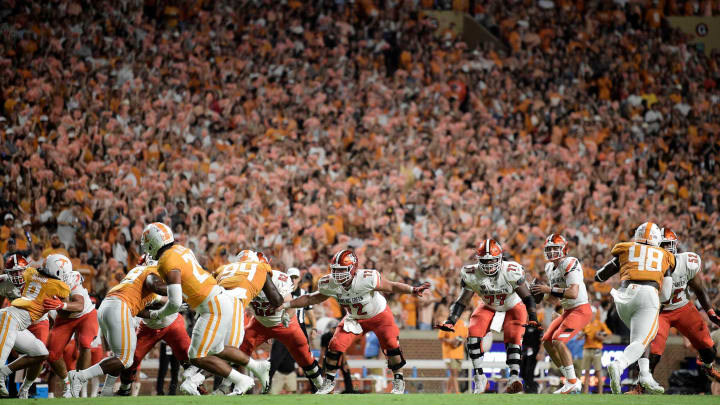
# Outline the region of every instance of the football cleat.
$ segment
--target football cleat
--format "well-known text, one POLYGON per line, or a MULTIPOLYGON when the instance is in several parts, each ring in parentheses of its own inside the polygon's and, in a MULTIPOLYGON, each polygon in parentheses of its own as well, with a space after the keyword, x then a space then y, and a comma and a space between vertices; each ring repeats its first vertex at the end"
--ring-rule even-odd
POLYGON ((232 392, 231 388, 232 384, 230 380, 224 378, 221 384, 217 389, 213 391, 211 395, 228 395, 232 392))
POLYGON ((720 382, 720 372, 711 365, 713 364, 707 365, 703 364, 701 360, 698 359, 697 362, 700 367, 709 379, 718 382, 720 382))
POLYGON ((653 379, 651 375, 645 377, 641 376, 638 379, 638 384, 643 388, 645 392, 655 395, 662 394, 664 393, 664 387, 663 387, 653 379))
POLYGON ((477 374, 473 377, 474 385, 473 394, 481 394, 485 392, 487 385, 487 377, 483 374, 477 374))
POLYGON ((322 386, 317 389, 316 395, 324 395, 333 393, 335 388, 335 381, 330 379, 326 378, 322 386))
POLYGON ((611 390, 613 394, 621 394, 621 374, 622 370, 621 370, 619 365, 615 360, 609 364, 607 368, 610 379, 611 390))
POLYGON ((21 399, 29 399, 29 387, 25 388, 22 388, 18 393, 18 398, 21 399))
POLYGON ((186 395, 196 396, 200 396, 201 395, 197 388, 197 385, 193 382, 192 377, 191 379, 187 379, 181 384, 179 388, 180 392, 186 395))
POLYGON ((70 389, 71 394, 73 398, 79 398, 81 389, 82 390, 83 383, 87 382, 83 380, 78 372, 74 370, 68 372, 68 376, 70 389))
POLYGON ((644 390, 643 388, 640 384, 636 384, 631 389, 624 393, 626 395, 642 395, 644 394, 644 390))
POLYGON ((562 387, 552 393, 555 394, 573 394, 580 393, 580 392, 582 388, 582 383, 578 380, 577 379, 575 383, 570 383, 570 382, 566 380, 562 387))
POLYGON ((131 386, 125 389, 121 388, 117 390, 114 395, 117 396, 131 396, 131 386))
POLYGON ((253 368, 247 367, 260 381, 262 389, 262 393, 267 393, 269 390, 270 380, 269 376, 270 366, 270 361, 258 361, 259 364, 257 368, 253 368))
POLYGON ((254 386, 254 379, 248 376, 241 374, 242 381, 240 384, 236 384, 234 390, 227 396, 238 396, 243 395, 254 386))
POLYGON ((508 383, 505 392, 511 394, 518 393, 523 391, 523 385, 521 380, 518 375, 513 375, 509 378, 508 383))
POLYGON ((392 383, 392 387, 391 394, 404 394, 405 392, 405 383, 403 379, 394 379, 392 383))

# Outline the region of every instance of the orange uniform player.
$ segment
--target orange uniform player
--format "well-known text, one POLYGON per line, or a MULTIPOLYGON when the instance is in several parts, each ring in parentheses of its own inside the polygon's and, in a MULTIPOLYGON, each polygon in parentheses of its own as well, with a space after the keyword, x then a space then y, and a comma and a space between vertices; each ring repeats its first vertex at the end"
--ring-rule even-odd
POLYGON ((134 267, 115 287, 110 290, 100 306, 98 316, 101 332, 113 355, 86 369, 69 373, 70 392, 73 397, 77 397, 84 382, 102 374, 107 374, 101 395, 107 396, 112 395, 115 382, 121 370, 129 368, 132 364, 137 340, 133 320, 143 308, 155 298, 157 294, 166 294, 166 287, 158 275, 156 265, 134 267))
MULTIPOLYGON (((618 243, 611 251, 613 258, 596 273, 596 281, 603 282, 615 274, 619 274, 622 281, 620 289, 611 291, 618 314, 630 330, 630 343, 625 349, 608 367, 612 391, 616 394, 621 393, 620 377, 624 369, 629 365, 640 359, 646 348, 654 338, 658 330, 658 314, 661 300, 659 294, 661 287, 663 296, 669 297, 672 287, 672 279, 669 275, 675 268, 675 256, 659 246, 662 239, 660 228, 654 223, 647 222, 639 226, 636 230, 632 242, 618 243)), ((653 392, 662 388, 651 377, 647 379, 640 379, 639 383, 653 392)))
POLYGON ((245 250, 238 254, 238 262, 231 263, 218 267, 215 272, 218 284, 230 292, 230 294, 241 300, 243 304, 243 308, 247 308, 251 301, 262 291, 268 276, 272 271, 271 267, 265 257, 262 253, 245 250))
MULTIPOLYGON (((10 306, 0 310, 0 366, 0 396, 7 396, 8 392, 5 386, 5 377, 15 371, 21 369, 34 367, 45 360, 48 356, 48 352, 44 344, 26 329, 34 322, 38 321, 49 311, 55 309, 63 309, 68 305, 61 300, 68 299, 70 292, 69 287, 62 280, 65 273, 72 270, 71 263, 67 257, 54 254, 48 256, 40 270, 28 268, 23 272, 24 285, 21 292, 21 297, 13 300, 10 306), (5 366, 8 355, 14 349, 26 355, 5 366)), ((36 376, 26 376, 26 380, 23 384, 23 389, 30 387, 36 376)), ((28 397, 26 389, 24 396, 28 397)))

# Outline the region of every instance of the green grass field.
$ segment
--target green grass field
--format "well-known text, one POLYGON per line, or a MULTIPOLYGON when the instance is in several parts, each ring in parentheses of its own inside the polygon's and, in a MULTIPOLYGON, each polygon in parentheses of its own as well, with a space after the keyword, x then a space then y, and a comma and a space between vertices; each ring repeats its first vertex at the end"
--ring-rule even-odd
POLYGON ((223 397, 155 396, 73 399, 56 399, 4 400, 3 404, 18 403, 27 404, 70 405, 162 405, 209 404, 278 405, 323 405, 340 402, 344 405, 373 405, 377 404, 408 405, 441 405, 450 404, 454 405, 488 403, 495 405, 548 405, 552 404, 575 405, 610 405, 614 404, 647 405, 682 404, 701 405, 720 404, 720 398, 700 395, 690 396, 667 395, 655 396, 575 395, 569 396, 549 395, 523 395, 491 394, 475 396, 469 394, 455 395, 431 394, 412 394, 397 396, 386 394, 364 394, 358 395, 315 396, 311 395, 280 395, 276 396, 262 395, 252 395, 241 397, 223 397))

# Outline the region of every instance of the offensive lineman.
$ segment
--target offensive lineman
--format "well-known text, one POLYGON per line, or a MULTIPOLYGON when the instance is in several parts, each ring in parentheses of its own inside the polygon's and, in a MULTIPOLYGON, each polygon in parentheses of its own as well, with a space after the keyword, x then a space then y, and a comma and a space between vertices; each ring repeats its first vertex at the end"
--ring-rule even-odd
POLYGON ((545 258, 548 262, 545 267, 545 271, 551 286, 535 284, 531 287, 532 294, 549 294, 560 299, 564 314, 552 321, 542 338, 543 344, 553 362, 562 372, 566 379, 564 385, 553 393, 558 394, 567 394, 580 393, 583 384, 576 376, 571 353, 566 344, 592 320, 592 312, 583 278, 583 270, 580 262, 576 257, 567 256, 568 250, 567 240, 560 234, 552 234, 546 238, 544 249, 545 258))
MULTIPOLYGON (((621 394, 621 374, 629 365, 640 359, 650 342, 655 338, 658 328, 658 313, 661 302, 669 298, 672 287, 672 279, 669 274, 674 270, 676 264, 674 255, 659 246, 662 240, 662 234, 656 223, 646 222, 637 227, 631 242, 617 243, 612 250, 613 258, 596 273, 595 280, 599 282, 606 281, 615 274, 619 272, 622 281, 620 290, 611 290, 619 316, 630 329, 630 343, 618 357, 608 365, 608 371, 611 381, 611 389, 614 394, 621 394)), ((649 390, 655 388, 656 384, 639 378, 640 385, 649 390)))
POLYGON ((484 302, 475 309, 471 315, 467 343, 467 349, 475 370, 474 382, 475 386, 473 393, 480 394, 484 392, 487 384, 487 379, 482 370, 483 355, 482 340, 489 332, 493 323, 502 323, 507 354, 507 364, 511 373, 506 390, 507 393, 518 393, 524 389, 519 376, 521 357, 521 347, 525 323, 529 327, 539 327, 535 307, 535 302, 527 286, 522 266, 516 262, 503 260, 502 246, 493 239, 486 239, 477 247, 475 257, 479 260, 476 264, 464 266, 461 272, 462 293, 450 307, 450 315, 443 325, 437 326, 442 330, 453 331, 455 323, 460 317, 474 294, 478 294, 484 302))
POLYGON ((378 338, 382 349, 388 360, 388 368, 394 372, 392 394, 403 394, 406 389, 401 369, 406 363, 399 345, 399 331, 390 308, 381 292, 412 294, 420 297, 430 286, 429 282, 416 287, 383 279, 377 270, 359 269, 357 256, 351 250, 341 250, 334 255, 330 265, 331 273, 320 278, 317 291, 308 295, 304 295, 282 305, 282 309, 301 308, 320 303, 333 296, 345 310, 347 314, 337 327, 328 347, 324 362, 326 376, 323 385, 318 389, 317 394, 328 394, 333 392, 335 387, 335 375, 340 363, 340 358, 358 335, 373 331, 378 338))

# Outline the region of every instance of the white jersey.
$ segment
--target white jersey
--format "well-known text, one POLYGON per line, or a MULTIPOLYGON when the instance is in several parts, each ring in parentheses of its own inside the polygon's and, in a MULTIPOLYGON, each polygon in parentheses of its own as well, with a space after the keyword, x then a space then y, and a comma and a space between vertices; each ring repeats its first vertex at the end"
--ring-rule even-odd
POLYGON ((578 294, 575 299, 563 298, 561 300, 562 307, 566 310, 574 308, 589 302, 586 287, 584 283, 582 266, 577 258, 568 256, 563 258, 557 262, 557 266, 551 262, 545 264, 545 272, 548 278, 551 287, 567 288, 574 284, 579 286, 578 294))
POLYGON ((381 278, 380 274, 377 270, 365 269, 358 269, 348 290, 342 285, 337 283, 333 277, 329 274, 320 278, 318 285, 318 289, 319 293, 327 296, 335 297, 337 301, 347 312, 347 317, 354 319, 368 319, 373 317, 384 311, 387 305, 385 297, 379 292, 373 290, 379 285, 381 278))
POLYGON ((95 307, 91 300, 87 291, 82 284, 84 280, 83 276, 78 271, 71 271, 65 280, 66 284, 70 287, 70 296, 77 295, 82 295, 84 302, 84 306, 82 311, 69 313, 68 318, 77 319, 91 312, 95 309, 95 307))
POLYGON ((673 284, 673 289, 671 297, 668 303, 663 307, 663 311, 675 310, 684 306, 689 302, 687 291, 689 281, 693 279, 699 272, 701 268, 701 258, 696 253, 689 252, 675 254, 676 266, 672 274, 673 284))
POLYGON ((461 279, 464 284, 464 288, 471 290, 480 296, 486 305, 495 311, 504 312, 509 310, 522 301, 515 291, 518 286, 522 284, 525 280, 523 267, 519 263, 512 261, 502 261, 500 268, 496 274, 492 276, 488 276, 479 268, 478 264, 468 265, 464 266, 461 271, 461 279))
MULTIPOLYGON (((262 290, 251 302, 250 305, 254 308, 255 317, 263 326, 271 328, 280 324, 283 311, 281 308, 273 311, 272 306, 262 290)), ((291 294, 294 287, 292 282, 287 274, 273 269, 271 279, 273 283, 277 288, 280 294, 284 298, 291 294)), ((294 311, 289 314, 293 315, 294 311)))

